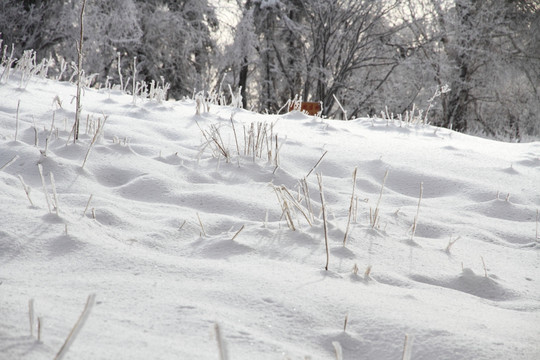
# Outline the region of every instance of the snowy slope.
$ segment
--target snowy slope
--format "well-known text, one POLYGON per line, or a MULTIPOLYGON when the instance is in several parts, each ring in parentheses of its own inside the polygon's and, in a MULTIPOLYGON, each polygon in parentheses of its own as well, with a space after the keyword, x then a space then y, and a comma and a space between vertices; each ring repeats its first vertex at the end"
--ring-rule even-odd
POLYGON ((237 359, 335 359, 335 346, 342 347, 343 359, 402 359, 406 333, 412 359, 540 359, 540 251, 537 212, 540 207, 540 143, 514 144, 495 142, 429 126, 363 118, 347 122, 317 119, 295 112, 283 115, 261 115, 228 107, 213 106, 196 116, 197 103, 192 100, 158 103, 107 90, 85 90, 80 141, 68 140, 73 123, 75 86, 36 78, 23 90, 15 75, 8 83, 0 84, 0 169, 0 201, 0 359, 53 359, 81 314, 89 294, 96 294, 96 301, 84 326, 66 353, 65 359, 220 359, 216 323, 222 338, 222 358, 237 359), (321 174, 326 210, 330 265, 327 272, 323 214, 317 174, 321 174), (39 342, 35 322, 30 336, 28 300, 34 299, 35 316, 43 323, 39 342), (357 172, 348 238, 344 247, 355 168, 357 172), (287 199, 294 232, 282 208, 281 199, 287 199), (309 202, 299 185, 307 175, 309 202), (106 122, 91 146, 96 131, 106 117, 106 122), (230 158, 226 160, 217 145, 221 145, 230 158), (30 192, 27 198, 19 174, 30 192), (44 188, 38 166, 42 166, 44 188))

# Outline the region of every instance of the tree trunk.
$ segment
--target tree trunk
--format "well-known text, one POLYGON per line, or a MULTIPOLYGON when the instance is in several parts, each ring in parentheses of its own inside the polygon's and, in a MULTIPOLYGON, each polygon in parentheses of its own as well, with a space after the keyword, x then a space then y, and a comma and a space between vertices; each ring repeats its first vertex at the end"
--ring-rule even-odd
POLYGON ((242 106, 245 110, 247 107, 247 90, 248 67, 248 61, 247 57, 242 58, 242 63, 240 71, 239 76, 238 86, 240 90, 240 94, 242 97, 242 106))
POLYGON ((474 71, 471 68, 471 56, 469 53, 476 50, 475 46, 478 46, 472 36, 475 26, 473 22, 477 4, 477 0, 473 0, 470 2, 462 0, 456 0, 455 8, 458 16, 457 30, 461 33, 456 42, 456 46, 446 49, 450 56, 450 58, 454 57, 459 73, 458 78, 452 84, 448 102, 444 113, 443 126, 459 132, 465 132, 468 127, 468 105, 470 98, 471 79, 474 71))
MULTIPOLYGON (((239 76, 238 85, 242 99, 242 106, 245 110, 247 107, 247 83, 249 67, 249 60, 247 56, 244 56, 242 60, 239 76)), ((245 11, 250 11, 252 4, 251 0, 247 0, 245 6, 245 11)))
POLYGON ((456 90, 451 90, 449 102, 448 103, 447 112, 445 115, 445 119, 443 126, 447 128, 452 129, 459 132, 465 132, 467 129, 467 103, 469 96, 469 90, 464 88, 456 90))

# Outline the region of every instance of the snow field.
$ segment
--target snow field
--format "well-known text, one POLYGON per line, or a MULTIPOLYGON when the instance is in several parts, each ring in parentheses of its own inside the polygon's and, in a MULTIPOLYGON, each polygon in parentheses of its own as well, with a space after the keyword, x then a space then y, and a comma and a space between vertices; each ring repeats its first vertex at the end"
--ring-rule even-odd
POLYGON ((333 342, 339 342, 345 359, 402 359, 405 334, 413 336, 411 359, 535 359, 540 356, 537 337, 540 330, 540 279, 537 211, 540 207, 540 143, 515 144, 495 142, 425 125, 364 118, 346 122, 320 119, 294 112, 283 115, 262 115, 229 107, 211 106, 210 111, 197 116, 195 101, 157 102, 140 101, 134 104, 131 96, 108 90, 84 90, 80 141, 67 141, 73 124, 75 86, 36 78, 23 91, 15 80, 0 86, 0 168, 17 156, 16 160, 0 172, 0 359, 49 359, 55 356, 81 313, 88 295, 95 292, 97 301, 86 323, 66 355, 66 359, 218 359, 219 353, 214 327, 218 324, 230 359, 335 359, 333 342), (247 133, 252 123, 270 125, 279 147, 277 168, 267 157, 266 138, 260 158, 236 153, 247 146, 247 133), (290 210, 296 232, 287 226, 274 186, 284 186, 306 211, 309 206, 298 184, 327 152, 307 179, 313 218, 311 227, 299 210, 290 210), (326 257, 317 174, 321 174, 328 216, 329 270, 324 270, 326 257), (43 322, 41 342, 29 335, 28 304, 30 298, 43 322), (349 214, 353 169, 357 168, 355 208, 345 248, 343 242, 349 214), (217 128, 221 143, 229 151, 230 161, 220 156, 216 144, 204 137, 217 128), (99 122, 107 117, 106 123, 82 166, 99 122), (380 196, 378 224, 369 223, 380 196), (30 189, 31 206, 19 179, 19 174, 30 189), (19 130, 15 141, 16 113, 19 102, 19 130), (59 205, 55 210, 51 174, 59 205), (413 238, 410 231, 418 211, 417 225, 413 238), (45 190, 37 166, 42 165, 45 190), (367 266, 372 266, 369 276, 363 276, 367 266), (423 189, 419 208, 420 183, 423 189))

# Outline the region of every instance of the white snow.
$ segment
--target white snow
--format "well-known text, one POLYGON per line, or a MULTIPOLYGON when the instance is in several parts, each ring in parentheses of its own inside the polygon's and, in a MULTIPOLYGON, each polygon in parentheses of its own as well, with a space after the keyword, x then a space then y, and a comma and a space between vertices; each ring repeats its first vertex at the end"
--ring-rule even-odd
POLYGON ((35 78, 22 90, 16 76, 0 87, 0 168, 17 156, 14 162, 0 171, 0 359, 54 359, 80 315, 90 294, 96 294, 96 302, 76 339, 66 353, 65 359, 221 359, 215 328, 217 323, 222 338, 223 358, 234 359, 336 359, 333 342, 339 342, 345 359, 402 359, 405 336, 413 337, 411 359, 540 359, 540 248, 537 212, 540 207, 540 142, 513 144, 487 140, 421 124, 408 124, 377 119, 359 119, 346 122, 320 119, 295 112, 283 115, 262 115, 228 107, 210 106, 210 112, 197 115, 195 101, 133 103, 133 97, 110 90, 84 90, 80 141, 68 140, 74 117, 74 85, 35 78), (290 202, 295 231, 288 227, 274 188, 283 185, 299 202, 309 219, 308 205, 299 189, 299 182, 328 151, 307 179, 314 218, 311 225, 290 202), (272 130, 273 138, 266 136, 259 156, 245 155, 246 134, 252 123, 272 130), (326 253, 317 174, 321 174, 328 218, 329 269, 325 272, 326 253), (342 245, 351 203, 352 172, 358 167, 356 184, 357 210, 352 216, 347 243, 342 245), (27 303, 33 298, 36 318, 42 318, 41 341, 37 341, 36 322, 31 337, 27 303), (231 159, 227 162, 213 143, 205 145, 214 125, 231 159), (388 174, 380 201, 378 226, 370 226, 370 212, 374 214, 386 170, 388 174), (96 126, 106 115, 107 120, 82 169, 96 126), (31 206, 19 179, 19 174, 30 189, 31 206), (54 176, 58 205, 56 209, 50 174, 54 176), (280 167, 274 166, 277 135, 280 167), (418 223, 413 239, 410 232, 418 210, 418 223), (18 131, 15 142, 17 104, 20 100, 18 131), (38 164, 43 168, 46 190, 42 186, 38 164), (369 276, 363 277, 367 266, 372 266, 369 276), (273 151, 269 163, 267 142, 273 151), (420 183, 424 187, 419 209, 420 183), (448 242, 458 239, 447 253, 448 242), (46 137, 51 137, 44 155, 46 137))

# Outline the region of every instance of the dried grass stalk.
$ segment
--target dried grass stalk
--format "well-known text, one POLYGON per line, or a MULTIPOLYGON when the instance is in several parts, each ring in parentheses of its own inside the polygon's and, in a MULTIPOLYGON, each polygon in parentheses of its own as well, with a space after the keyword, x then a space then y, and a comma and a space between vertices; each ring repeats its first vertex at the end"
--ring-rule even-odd
POLYGON ((453 240, 450 238, 449 242, 445 250, 448 253, 450 253, 451 247, 461 238, 459 237, 458 237, 454 240, 453 240))
POLYGON ((45 180, 43 174, 43 168, 41 164, 38 164, 38 168, 42 184, 45 197, 49 212, 50 213, 52 213, 48 192, 47 192, 45 180))
POLYGON ((220 360, 228 360, 228 353, 225 341, 224 340, 221 333, 220 326, 216 323, 214 326, 215 333, 216 339, 218 345, 219 355, 220 360))
POLYGON ((325 151, 314 166, 312 168, 305 177, 305 178, 309 177, 309 176, 317 167, 321 162, 326 154, 329 152, 327 151, 325 151))
POLYGON ((20 100, 18 100, 16 114, 16 120, 15 137, 15 142, 17 142, 18 133, 19 125, 19 116, 20 100))
POLYGON ((91 194, 87 202, 85 209, 83 213, 83 215, 84 217, 86 213, 88 209, 88 208, 93 196, 93 194, 91 194))
POLYGON ((34 322, 34 299, 30 299, 28 304, 29 310, 29 320, 30 332, 30 336, 33 336, 34 322))
POLYGON ((22 185, 28 199, 32 207, 34 207, 34 204, 30 197, 31 188, 24 182, 23 178, 19 173, 18 177, 22 185))
POLYGON ((95 132, 84 159, 82 166, 83 169, 85 165, 92 148, 100 135, 103 133, 103 130, 106 122, 108 118, 108 116, 104 116, 104 118, 103 122, 99 122, 97 128, 95 132))
POLYGON ((6 163, 1 167, 0 166, 0 171, 4 170, 5 169, 17 160, 20 157, 17 155, 15 155, 11 160, 6 163))
POLYGON ((327 222, 326 209, 326 204, 325 206, 323 187, 322 176, 321 174, 317 174, 318 181, 320 193, 321 205, 322 212, 323 218, 324 233, 325 241, 326 255, 326 259, 325 270, 328 271, 329 261, 329 255, 328 234, 327 222))
POLYGON ((349 230, 351 220, 353 212, 354 207, 355 193, 356 182, 357 174, 357 169, 356 166, 353 172, 353 186, 350 203, 348 214, 348 219, 343 241, 343 246, 345 246, 347 241, 349 230))
POLYGON ((79 318, 70 332, 64 343, 59 351, 55 356, 54 360, 60 360, 64 357, 67 352, 85 323, 88 318, 93 307, 95 303, 96 294, 89 295, 84 309, 79 318))
POLYGON ((411 240, 414 240, 415 233, 416 231, 419 214, 420 206, 423 195, 423 182, 421 182, 420 187, 419 201, 418 202, 417 211, 413 222, 411 234, 411 240))
POLYGON ((50 174, 50 178, 53 194, 53 199, 54 201, 56 214, 59 215, 59 209, 58 198, 55 183, 54 176, 52 172, 50 174))
POLYGON ((337 341, 333 341, 332 344, 334 348, 335 352, 336 360, 343 360, 343 350, 339 342, 337 341))
POLYGON ((207 235, 205 231, 204 227, 198 212, 196 214, 201 228, 202 234, 203 235, 206 237, 207 235))
POLYGON ((42 317, 38 317, 37 320, 38 329, 38 333, 37 338, 38 342, 41 342, 41 337, 43 325, 43 322, 42 317))
POLYGON ((370 208, 370 219, 371 227, 374 228, 377 226, 379 219, 380 204, 382 197, 386 181, 389 171, 390 170, 386 170, 383 180, 380 193, 379 196, 376 206, 375 210, 373 212, 370 208))
POLYGON ((406 333, 405 338, 403 352, 402 356, 402 360, 410 360, 411 358, 412 350, 412 346, 414 339, 414 337, 406 333))
POLYGON ((231 241, 233 241, 240 233, 243 229, 244 229, 245 225, 242 225, 242 226, 235 234, 232 238, 231 241))

